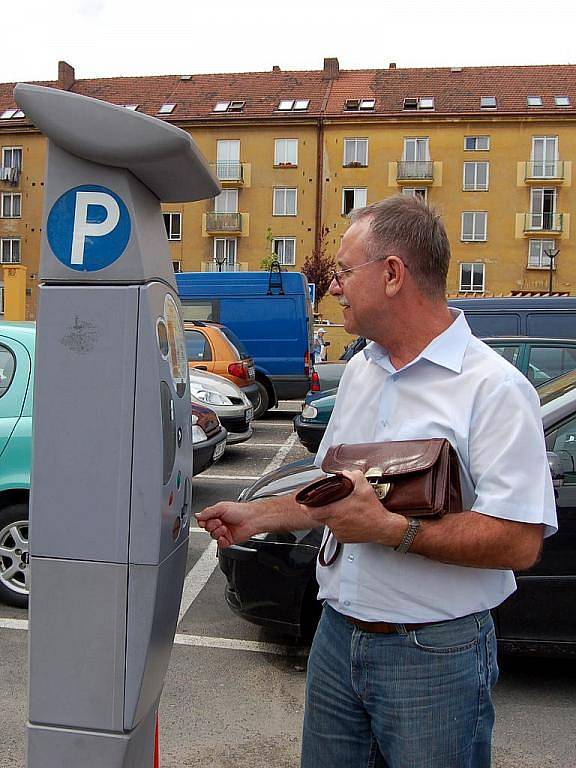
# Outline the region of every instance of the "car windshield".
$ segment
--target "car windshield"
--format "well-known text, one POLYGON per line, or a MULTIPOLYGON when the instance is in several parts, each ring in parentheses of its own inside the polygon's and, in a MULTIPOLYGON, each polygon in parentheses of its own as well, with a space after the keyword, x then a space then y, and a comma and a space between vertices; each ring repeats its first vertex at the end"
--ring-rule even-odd
POLYGON ((250 356, 242 341, 237 337, 235 333, 231 331, 228 327, 224 326, 219 326, 219 328, 226 337, 230 343, 234 346, 237 351, 240 358, 246 358, 250 356))
POLYGON ((576 370, 558 377, 539 387, 538 390, 541 406, 570 391, 576 387, 576 370))

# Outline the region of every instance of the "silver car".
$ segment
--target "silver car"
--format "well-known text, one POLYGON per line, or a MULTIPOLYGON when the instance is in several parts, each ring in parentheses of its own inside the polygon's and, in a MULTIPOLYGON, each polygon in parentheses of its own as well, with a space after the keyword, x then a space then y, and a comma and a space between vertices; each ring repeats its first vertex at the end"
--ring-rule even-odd
POLYGON ((194 369, 189 369, 191 393, 192 400, 210 408, 217 414, 222 424, 228 432, 227 444, 236 444, 249 439, 253 433, 253 429, 251 425, 254 415, 254 410, 252 404, 246 395, 232 382, 218 375, 194 369))

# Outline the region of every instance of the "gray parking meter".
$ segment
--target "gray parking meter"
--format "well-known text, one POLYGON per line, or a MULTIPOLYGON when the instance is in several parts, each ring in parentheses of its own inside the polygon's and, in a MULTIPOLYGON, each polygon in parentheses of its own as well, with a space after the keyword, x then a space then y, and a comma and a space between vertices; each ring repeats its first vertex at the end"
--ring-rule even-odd
POLYGON ((48 138, 48 148, 37 330, 31 518, 30 666, 28 748, 28 768, 153 768, 156 712, 175 633, 186 563, 191 496, 192 443, 187 358, 177 293, 159 201, 189 201, 215 196, 220 188, 187 133, 158 120, 107 103, 48 88, 19 84, 14 91, 17 103, 48 138))

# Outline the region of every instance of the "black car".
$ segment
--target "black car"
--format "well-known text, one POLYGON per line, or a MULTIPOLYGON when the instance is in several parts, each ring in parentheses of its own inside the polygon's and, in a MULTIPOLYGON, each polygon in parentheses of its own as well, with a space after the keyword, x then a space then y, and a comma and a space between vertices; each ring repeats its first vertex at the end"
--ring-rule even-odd
POLYGON ((226 445, 227 432, 222 426, 217 415, 211 409, 196 403, 192 403, 191 423, 192 427, 193 455, 193 476, 197 475, 208 468, 223 455, 226 445))
MULTIPOLYGON (((541 410, 550 464, 554 479, 560 532, 545 540, 541 560, 528 571, 516 574, 519 589, 493 612, 500 646, 504 651, 559 656, 576 654, 576 614, 574 610, 576 599, 576 372, 571 372, 540 388, 541 410)), ((219 550, 220 567, 227 579, 226 600, 234 612, 247 620, 307 640, 315 628, 320 610, 316 597, 315 563, 322 531, 315 529, 278 534, 260 534, 242 545, 219 550)), ((288 465, 258 480, 240 495, 242 501, 287 493, 321 475, 321 470, 312 467, 312 456, 294 464, 288 465)))

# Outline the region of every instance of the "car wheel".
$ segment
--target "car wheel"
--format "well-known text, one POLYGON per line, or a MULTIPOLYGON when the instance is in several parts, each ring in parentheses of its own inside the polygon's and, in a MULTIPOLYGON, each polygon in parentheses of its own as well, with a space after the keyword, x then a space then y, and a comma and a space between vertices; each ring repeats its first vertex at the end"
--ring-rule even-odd
POLYGON ((29 574, 28 505, 24 503, 11 505, 0 510, 0 601, 15 606, 24 608, 28 606, 29 583, 29 574))
POLYGON ((270 398, 266 386, 260 381, 256 381, 258 389, 259 400, 254 410, 254 418, 259 418, 263 416, 268 410, 270 406, 270 398))

